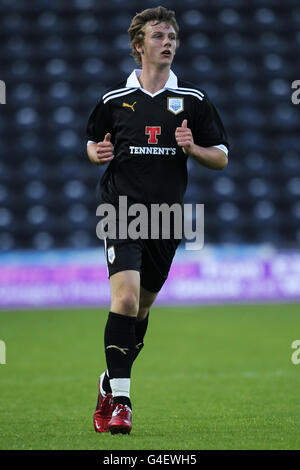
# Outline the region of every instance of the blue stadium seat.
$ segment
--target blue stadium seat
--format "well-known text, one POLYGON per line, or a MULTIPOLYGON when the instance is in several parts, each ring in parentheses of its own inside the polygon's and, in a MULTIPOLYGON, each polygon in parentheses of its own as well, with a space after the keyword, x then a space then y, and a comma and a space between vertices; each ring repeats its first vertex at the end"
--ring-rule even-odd
POLYGON ((8 83, 18 83, 23 82, 26 80, 28 84, 31 80, 33 82, 36 78, 37 72, 37 68, 34 62, 28 60, 24 60, 23 57, 19 58, 13 58, 9 55, 9 59, 11 62, 8 69, 5 72, 6 79, 8 83))
POLYGON ((298 3, 296 8, 293 8, 295 9, 289 11, 289 18, 288 18, 291 23, 295 28, 299 29, 300 25, 300 12, 299 3, 298 3))
POLYGON ((271 195, 270 194, 271 191, 269 182, 265 179, 263 179, 259 177, 260 178, 254 178, 249 181, 248 189, 251 196, 255 199, 267 198, 271 195))
POLYGON ((299 113, 297 108, 290 103, 283 103, 273 106, 272 120, 275 128, 279 130, 285 130, 289 131, 293 130, 297 131, 299 128, 299 113))
POLYGON ((277 212, 276 207, 271 201, 263 199, 263 200, 258 201, 255 205, 253 211, 254 219, 258 222, 263 222, 265 226, 266 225, 277 225, 279 220, 277 212))
POLYGON ((9 251, 14 249, 16 245, 16 241, 14 237, 11 233, 1 231, 0 234, 0 252, 9 251))
POLYGON ((260 52, 266 53, 275 53, 284 54, 289 51, 289 44, 287 40, 278 33, 277 34, 272 31, 267 31, 261 33, 258 39, 259 49, 260 47, 260 52))
POLYGON ((53 248, 55 244, 55 240, 53 236, 49 232, 45 231, 39 231, 33 235, 32 240, 32 248, 34 248, 38 250, 47 250, 53 248))
POLYGON ((263 129, 266 124, 267 119, 263 111, 258 108, 260 107, 254 107, 249 105, 247 106, 240 106, 237 110, 235 117, 237 122, 242 126, 249 129, 254 128, 259 128, 263 129))
POLYGON ((295 217, 298 221, 299 223, 300 221, 300 201, 296 201, 298 202, 295 202, 291 208, 291 215, 295 217))
POLYGON ((45 99, 48 104, 55 105, 60 105, 64 106, 69 105, 76 105, 77 101, 77 96, 76 92, 72 88, 72 84, 64 80, 51 83, 47 91, 45 99))
POLYGON ((247 79, 247 80, 255 78, 257 73, 257 68, 256 64, 254 64, 252 60, 248 59, 241 54, 230 57, 228 61, 226 73, 234 79, 234 80, 239 79, 247 79))
POLYGON ((288 180, 287 186, 287 190, 291 196, 291 199, 295 197, 299 197, 300 195, 300 178, 298 175, 297 177, 293 177, 288 180))
POLYGON ((80 13, 77 17, 74 25, 79 32, 85 34, 96 34, 101 30, 104 23, 104 22, 100 16, 96 16, 96 14, 92 14, 90 12, 86 13, 80 13))
POLYGON ((243 127, 242 128, 239 124, 235 124, 241 129, 241 133, 236 142, 236 145, 238 145, 246 152, 262 152, 260 151, 266 152, 269 150, 268 145, 268 140, 266 134, 261 129, 260 131, 254 130, 244 130, 247 128, 243 127))
POLYGON ((213 43, 208 34, 206 34, 202 32, 196 32, 196 33, 189 35, 186 46, 188 46, 188 51, 189 55, 193 55, 199 53, 210 53, 214 51, 215 47, 213 43))
POLYGON ((96 244, 100 245, 101 241, 97 239, 96 234, 92 234, 87 231, 81 230, 75 230, 67 237, 66 241, 65 239, 67 245, 72 247, 75 248, 86 248, 94 244, 96 244))
POLYGON ((29 29, 29 27, 25 17, 18 13, 13 12, 2 16, 0 25, 2 33, 2 34, 11 35, 21 35, 23 36, 28 33, 29 29))
POLYGON ((71 48, 71 44, 68 43, 61 37, 54 34, 46 37, 39 46, 38 52, 40 56, 44 59, 55 58, 68 58, 68 55, 71 55, 72 50, 71 48))
POLYGON ((14 35, 7 40, 3 49, 3 57, 12 60, 22 59, 31 60, 34 54, 33 45, 25 40, 22 36, 14 35))
POLYGON ((265 176, 268 177, 272 173, 272 169, 271 165, 264 155, 259 152, 254 151, 252 152, 245 153, 245 157, 244 161, 245 165, 245 169, 247 173, 248 178, 265 176))
POLYGON ((28 107, 37 105, 40 101, 41 98, 39 92, 35 88, 30 82, 20 82, 16 87, 12 89, 11 94, 11 100, 13 100, 14 105, 18 105, 18 108, 28 106, 28 107))
POLYGON ((223 48, 221 45, 220 49, 220 55, 224 54, 228 57, 234 55, 238 55, 242 54, 247 56, 255 51, 255 45, 247 39, 247 37, 241 32, 233 31, 229 31, 224 34, 223 41, 223 48))
POLYGON ((2 182, 5 186, 3 187, 8 187, 9 183, 12 179, 13 174, 7 163, 3 161, 0 161, 0 184, 2 184, 2 182))
POLYGON ((30 206, 26 215, 27 221, 28 221, 30 225, 40 226, 44 226, 49 218, 50 214, 45 206, 38 204, 40 205, 34 205, 30 206))
POLYGON ((0 207, 0 228, 5 230, 6 229, 10 227, 13 223, 13 214, 11 210, 6 207, 2 207, 4 206, 0 207))
POLYGON ((285 175, 298 176, 300 176, 300 152, 295 151, 291 150, 286 150, 281 153, 280 166, 279 170, 285 175))
POLYGON ((97 0, 74 0, 73 5, 74 8, 80 11, 83 10, 94 10, 97 5, 97 0))
POLYGON ((187 9, 183 15, 181 16, 181 20, 185 25, 192 26, 199 26, 205 22, 205 18, 203 14, 197 9, 190 9, 192 10, 187 9))
POLYGON ((78 134, 72 129, 61 130, 56 137, 55 146, 58 152, 65 151, 72 151, 72 150, 76 151, 81 141, 78 134))
POLYGON ((104 61, 100 59, 97 57, 89 57, 84 61, 82 66, 82 70, 86 76, 87 77, 89 76, 93 78, 94 77, 95 79, 99 77, 104 74, 105 66, 104 61))
POLYGON ((67 62, 66 60, 59 58, 54 58, 47 61, 45 68, 45 76, 44 74, 45 79, 51 80, 52 83, 53 80, 71 80, 72 78, 72 71, 70 66, 67 62))
POLYGON ((275 99, 277 103, 280 99, 285 102, 290 98, 291 94, 291 84, 287 79, 279 78, 274 78, 269 81, 268 86, 268 91, 273 95, 271 98, 274 103, 275 99))
POLYGON ((239 28, 243 22, 244 18, 237 9, 231 8, 224 8, 219 12, 218 17, 220 23, 231 31, 239 28))
POLYGON ((63 197, 71 206, 75 202, 85 203, 88 208, 90 203, 95 210, 95 198, 94 191, 91 192, 89 188, 85 185, 82 179, 75 179, 71 180, 68 180, 63 183, 63 197))
POLYGON ((25 184, 24 191, 24 196, 26 203, 29 206, 38 204, 47 205, 51 197, 51 194, 49 194, 48 189, 46 184, 40 180, 31 180, 25 184))
POLYGON ((216 195, 219 200, 228 201, 226 200, 232 201, 236 201, 236 203, 239 196, 239 191, 233 179, 227 176, 219 176, 214 179, 213 184, 212 190, 214 191, 216 195))
POLYGON ((52 11, 46 10, 42 12, 41 13, 38 17, 36 23, 36 29, 38 33, 42 36, 43 34, 48 35, 52 33, 59 34, 63 32, 64 22, 62 17, 52 11))
POLYGON ((218 66, 210 58, 205 55, 199 55, 194 58, 192 62, 192 66, 194 70, 197 74, 201 76, 201 80, 214 79, 214 80, 218 79, 221 75, 222 73, 218 66))
MULTIPOLYGON (((27 129, 31 131, 35 131, 39 130, 40 126, 39 114, 38 113, 33 107, 26 107, 18 110, 15 117, 16 127, 16 129, 22 131, 26 131, 27 129)), ((34 138, 32 133, 32 135, 32 142, 34 138)))
POLYGON ((96 32, 96 34, 87 34, 80 38, 78 44, 78 51, 81 56, 85 58, 90 56, 95 57, 102 57, 106 54, 109 49, 108 45, 102 40, 101 41, 99 37, 96 32))
POLYGON ((245 105, 249 104, 253 105, 253 102, 258 102, 261 98, 261 93, 257 86, 255 86, 255 82, 248 79, 248 77, 238 79, 234 80, 233 85, 233 90, 231 94, 231 98, 236 105, 237 110, 239 110, 239 105, 242 101, 245 105))

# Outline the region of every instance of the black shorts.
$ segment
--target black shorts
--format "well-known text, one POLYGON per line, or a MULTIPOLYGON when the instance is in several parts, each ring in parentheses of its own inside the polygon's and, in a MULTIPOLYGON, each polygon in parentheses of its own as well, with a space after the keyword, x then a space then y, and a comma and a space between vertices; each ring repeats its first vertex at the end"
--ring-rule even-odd
POLYGON ((106 238, 105 243, 105 251, 109 277, 118 272, 126 270, 135 270, 140 272, 141 282, 141 286, 147 290, 154 293, 159 292, 167 278, 175 252, 181 240, 175 239, 141 239, 133 240, 131 239, 121 240, 106 238))

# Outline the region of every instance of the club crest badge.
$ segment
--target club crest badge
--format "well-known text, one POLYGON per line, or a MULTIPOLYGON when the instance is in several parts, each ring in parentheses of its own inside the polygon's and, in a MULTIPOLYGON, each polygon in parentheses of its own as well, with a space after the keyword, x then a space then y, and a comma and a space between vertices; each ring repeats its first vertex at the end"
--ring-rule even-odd
POLYGON ((167 100, 167 109, 171 112, 176 115, 183 111, 184 109, 184 98, 170 97, 168 97, 167 100))
POLYGON ((108 260, 110 263, 110 264, 114 264, 113 263, 115 259, 115 253, 114 246, 112 246, 108 248, 107 252, 107 256, 108 260))

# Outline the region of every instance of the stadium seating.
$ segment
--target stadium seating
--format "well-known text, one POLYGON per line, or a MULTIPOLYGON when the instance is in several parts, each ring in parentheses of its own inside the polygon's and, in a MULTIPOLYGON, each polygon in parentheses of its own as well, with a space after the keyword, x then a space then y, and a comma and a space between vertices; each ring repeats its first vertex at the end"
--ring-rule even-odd
POLYGON ((95 190, 96 184, 104 169, 92 166, 86 155, 85 127, 90 112, 106 88, 126 77, 136 65, 131 57, 127 31, 131 18, 139 10, 161 4, 175 10, 180 28, 180 45, 173 68, 182 78, 195 84, 206 91, 218 109, 226 127, 231 146, 228 167, 221 173, 206 169, 189 160, 189 185, 184 202, 205 204, 205 243, 269 243, 287 248, 300 242, 300 183, 299 106, 293 105, 291 84, 293 80, 300 79, 297 59, 300 41, 300 10, 298 1, 255 0, 249 3, 240 0, 168 1, 76 0, 69 2, 38 0, 0 0, 0 65, 0 77, 7 85, 7 105, 0 105, 0 250, 25 248, 82 247, 100 245, 94 229, 97 224, 95 190))

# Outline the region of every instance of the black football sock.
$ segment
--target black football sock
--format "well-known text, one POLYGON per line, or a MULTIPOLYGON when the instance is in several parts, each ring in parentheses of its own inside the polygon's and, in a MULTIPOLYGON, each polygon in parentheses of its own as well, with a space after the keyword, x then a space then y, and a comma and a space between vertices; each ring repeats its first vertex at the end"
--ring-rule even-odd
POLYGON ((149 311, 147 315, 141 322, 137 320, 135 326, 136 344, 134 357, 133 361, 136 359, 144 345, 143 339, 144 339, 147 330, 149 317, 149 311))
POLYGON ((119 402, 123 396, 129 399, 129 388, 128 384, 130 380, 131 368, 135 352, 136 341, 135 336, 135 328, 136 318, 112 312, 109 312, 104 334, 105 351, 107 366, 111 388, 113 391, 114 398, 118 398, 119 402), (123 384, 125 384, 124 395, 121 394, 123 384), (121 388, 114 391, 116 384, 117 384, 118 388, 121 383, 121 388), (122 379, 116 381, 115 379, 122 379))
MULTIPOLYGON (((149 315, 149 311, 147 315, 142 321, 136 321, 135 326, 136 344, 134 356, 133 362, 136 359, 144 345, 143 339, 144 339, 148 327, 149 315)), ((106 393, 112 393, 111 387, 110 387, 108 371, 106 371, 105 374, 102 385, 103 388, 106 393)))
POLYGON ((130 398, 122 396, 117 396, 113 398, 113 405, 118 404, 128 405, 130 409, 132 409, 132 405, 130 399, 130 398))

